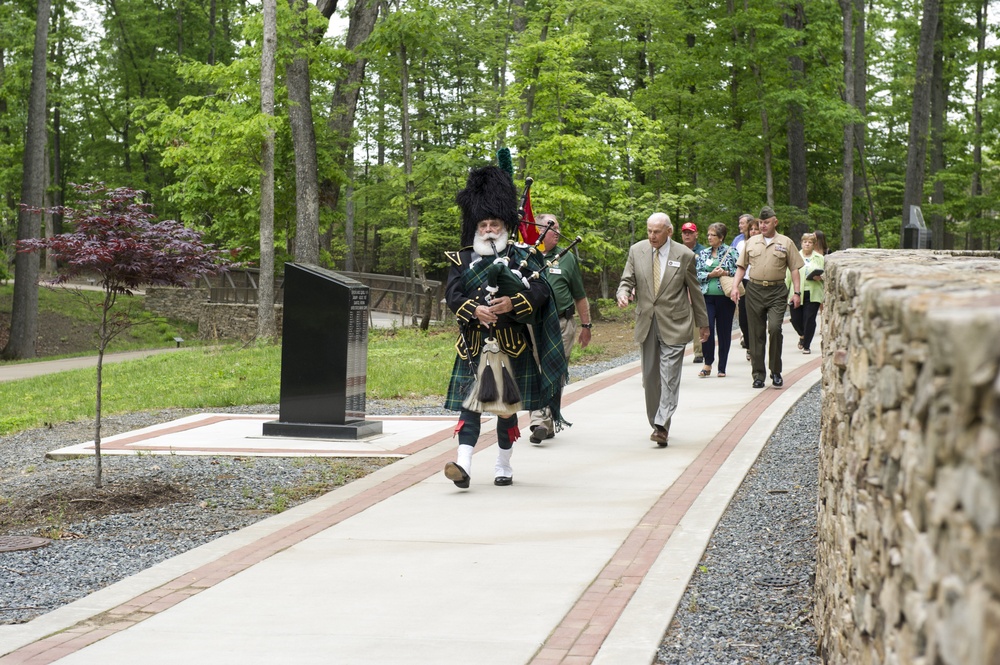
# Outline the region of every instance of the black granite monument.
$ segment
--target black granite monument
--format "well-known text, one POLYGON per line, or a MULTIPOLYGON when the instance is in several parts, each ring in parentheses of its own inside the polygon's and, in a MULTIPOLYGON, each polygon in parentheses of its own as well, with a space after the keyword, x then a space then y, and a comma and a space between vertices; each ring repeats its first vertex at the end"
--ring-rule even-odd
POLYGON ((383 432, 381 421, 365 421, 365 400, 367 360, 369 289, 363 283, 317 266, 287 263, 285 267, 281 373, 279 420, 263 423, 263 435, 302 438, 358 439, 383 432))
POLYGON ((927 229, 920 207, 915 205, 911 205, 909 223, 903 228, 902 249, 929 249, 931 246, 931 231, 927 229))

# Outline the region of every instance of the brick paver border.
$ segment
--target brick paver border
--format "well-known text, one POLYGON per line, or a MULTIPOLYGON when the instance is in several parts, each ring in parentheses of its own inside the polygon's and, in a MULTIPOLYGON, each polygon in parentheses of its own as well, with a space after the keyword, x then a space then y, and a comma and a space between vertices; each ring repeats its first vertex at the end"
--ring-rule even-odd
MULTIPOLYGON (((608 563, 552 632, 531 661, 529 665, 590 665, 602 645, 682 518, 755 421, 781 394, 780 390, 766 389, 733 417, 657 501, 629 534, 608 563)), ((817 358, 785 375, 785 386, 790 386, 806 376, 821 364, 821 358, 817 358)))

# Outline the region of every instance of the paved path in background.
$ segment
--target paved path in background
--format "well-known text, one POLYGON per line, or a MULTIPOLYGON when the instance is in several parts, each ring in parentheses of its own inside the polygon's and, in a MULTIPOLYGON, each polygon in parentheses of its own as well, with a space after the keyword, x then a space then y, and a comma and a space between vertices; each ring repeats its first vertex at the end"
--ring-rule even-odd
POLYGON ((727 379, 696 377, 701 365, 685 363, 679 411, 674 417, 669 448, 659 449, 649 439, 637 362, 570 385, 564 397, 565 416, 576 424, 538 447, 519 439, 513 456, 514 486, 492 486, 495 435, 485 435, 474 457, 472 488, 461 492, 440 471, 456 452, 450 424, 416 442, 406 458, 323 496, 166 561, 85 598, 22 625, 0 627, 0 663, 62 663, 69 665, 212 663, 422 663, 647 665, 653 658, 689 580, 725 508, 781 418, 819 378, 820 356, 798 354, 790 326, 785 327, 785 388, 752 390, 749 366, 735 345, 727 379))
MULTIPOLYGON (((65 371, 86 368, 97 368, 97 355, 55 360, 13 364, 0 364, 0 382, 27 378, 65 371)), ((153 349, 105 354, 104 364, 133 360, 164 353, 179 352, 199 347, 187 347, 177 348, 153 349)))
MULTIPOLYGON (((58 372, 91 367, 96 368, 97 355, 54 360, 12 364, 0 362, 0 382, 33 377, 58 372)), ((138 359, 158 354, 189 350, 205 347, 184 346, 179 348, 167 348, 108 353, 104 357, 105 364, 138 359)), ((404 317, 388 313, 371 312, 371 326, 378 328, 388 328, 403 325, 404 317)))

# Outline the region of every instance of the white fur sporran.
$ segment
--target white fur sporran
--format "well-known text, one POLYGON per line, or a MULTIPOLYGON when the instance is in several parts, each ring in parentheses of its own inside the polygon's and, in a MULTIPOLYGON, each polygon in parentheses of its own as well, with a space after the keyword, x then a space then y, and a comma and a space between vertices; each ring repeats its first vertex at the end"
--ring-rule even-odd
POLYGON ((491 337, 484 340, 477 370, 476 380, 463 404, 464 408, 477 413, 490 413, 505 417, 512 415, 523 408, 518 387, 515 380, 512 366, 508 355, 501 350, 496 339, 491 337))

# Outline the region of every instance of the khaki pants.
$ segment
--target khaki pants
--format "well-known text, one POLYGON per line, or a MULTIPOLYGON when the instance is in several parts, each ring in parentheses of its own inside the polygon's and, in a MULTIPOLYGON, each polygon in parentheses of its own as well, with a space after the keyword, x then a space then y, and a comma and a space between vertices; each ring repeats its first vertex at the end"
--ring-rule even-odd
MULTIPOLYGON (((561 335, 565 357, 568 364, 572 348, 575 342, 578 327, 575 318, 566 318, 560 317, 560 323, 561 335)), ((540 410, 532 411, 530 415, 530 429, 532 430, 539 425, 544 425, 551 434, 554 431, 550 408, 546 407, 540 410)))
POLYGON ((703 355, 702 343, 700 339, 700 331, 692 316, 692 333, 693 353, 695 357, 703 355))
POLYGON ((749 351, 751 355, 752 373, 753 379, 765 381, 766 373, 764 357, 767 338, 769 338, 767 368, 772 374, 782 372, 782 325, 787 305, 788 289, 782 284, 766 287, 748 282, 745 288, 746 305, 749 334, 749 351))

